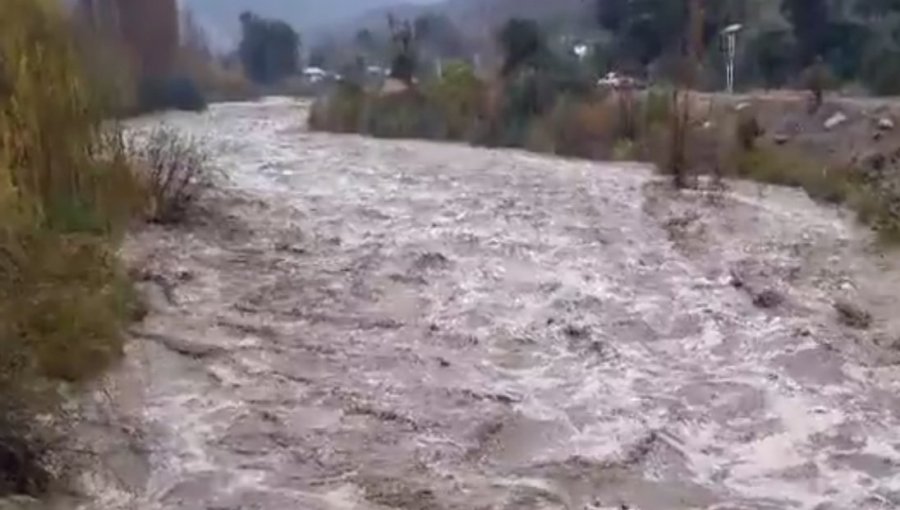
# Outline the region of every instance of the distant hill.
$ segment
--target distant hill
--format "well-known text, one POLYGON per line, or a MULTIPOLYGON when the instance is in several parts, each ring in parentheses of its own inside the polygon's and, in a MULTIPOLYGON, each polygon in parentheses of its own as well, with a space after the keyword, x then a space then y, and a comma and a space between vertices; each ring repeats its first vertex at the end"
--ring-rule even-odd
MULTIPOLYGON (((216 47, 224 48, 235 45, 239 36, 239 25, 238 18, 241 12, 251 10, 263 16, 284 19, 303 34, 305 38, 314 37, 328 27, 363 15, 367 12, 396 4, 398 0, 180 0, 183 8, 190 9, 199 23, 206 31, 216 47)), ((407 3, 418 4, 433 3, 440 0, 402 0, 407 3)))
POLYGON ((507 19, 516 16, 545 20, 564 19, 586 21, 585 14, 594 0, 181 0, 183 5, 192 10, 199 22, 209 34, 215 46, 226 47, 236 44, 238 36, 238 17, 242 11, 250 9, 261 15, 283 19, 299 30, 307 42, 325 35, 349 35, 362 27, 383 27, 387 15, 390 11, 400 18, 412 18, 425 11, 433 10, 448 14, 465 31, 472 35, 486 34, 507 19))

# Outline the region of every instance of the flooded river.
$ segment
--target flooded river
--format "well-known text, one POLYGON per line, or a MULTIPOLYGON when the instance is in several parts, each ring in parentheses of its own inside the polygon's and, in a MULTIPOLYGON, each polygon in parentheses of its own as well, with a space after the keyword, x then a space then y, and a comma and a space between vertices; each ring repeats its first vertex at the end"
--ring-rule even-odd
POLYGON ((203 115, 173 114, 140 120, 137 128, 165 123, 203 138, 226 180, 191 224, 173 231, 154 227, 129 240, 126 256, 144 271, 151 314, 134 332, 127 361, 109 392, 130 431, 131 453, 107 453, 110 472, 91 479, 105 508, 238 510, 439 509, 856 510, 900 508, 900 385, 899 270, 841 210, 817 206, 795 191, 732 182, 724 192, 675 194, 643 165, 566 160, 520 152, 411 141, 388 141, 307 132, 305 104, 274 98, 258 103, 216 105, 203 115), (842 325, 833 304, 844 300, 874 314, 868 331, 842 325))

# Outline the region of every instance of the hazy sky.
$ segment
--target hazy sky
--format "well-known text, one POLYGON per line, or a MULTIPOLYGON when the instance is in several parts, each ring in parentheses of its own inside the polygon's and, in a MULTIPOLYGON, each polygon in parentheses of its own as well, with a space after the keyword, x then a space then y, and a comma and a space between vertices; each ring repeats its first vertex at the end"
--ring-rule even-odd
POLYGON ((234 42, 238 25, 237 19, 241 12, 248 9, 265 16, 277 17, 288 21, 300 31, 308 33, 318 27, 361 15, 370 10, 405 3, 420 4, 435 3, 441 0, 180 0, 183 5, 191 9, 200 23, 209 34, 215 45, 227 45, 234 42))

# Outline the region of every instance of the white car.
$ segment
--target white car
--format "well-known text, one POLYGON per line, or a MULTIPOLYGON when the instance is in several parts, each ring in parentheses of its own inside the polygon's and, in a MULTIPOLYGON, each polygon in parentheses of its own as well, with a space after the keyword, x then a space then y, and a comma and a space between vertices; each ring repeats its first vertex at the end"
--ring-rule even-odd
POLYGON ((637 79, 619 74, 615 72, 610 72, 598 81, 597 86, 604 88, 611 88, 615 89, 628 88, 643 88, 643 83, 637 79))

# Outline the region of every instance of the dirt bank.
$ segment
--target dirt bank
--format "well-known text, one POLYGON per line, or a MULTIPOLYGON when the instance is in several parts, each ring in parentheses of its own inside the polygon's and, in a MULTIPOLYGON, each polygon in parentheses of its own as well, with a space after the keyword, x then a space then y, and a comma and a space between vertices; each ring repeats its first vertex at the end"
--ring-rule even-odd
POLYGON ((714 195, 694 192, 676 196, 643 166, 572 161, 508 151, 307 133, 304 104, 274 99, 260 104, 218 105, 203 115, 169 115, 166 122, 203 136, 232 183, 207 202, 205 214, 182 231, 151 229, 132 239, 127 255, 145 271, 152 312, 135 333, 127 368, 116 380, 146 453, 116 471, 132 483, 97 484, 106 508, 173 509, 602 509, 885 509, 900 506, 900 370, 892 343, 898 332, 894 301, 900 277, 893 261, 869 249, 870 236, 839 210, 816 206, 799 192, 744 184, 714 195), (842 299, 873 315, 869 330, 851 328, 833 306, 842 299))

